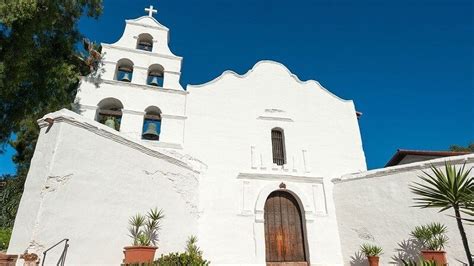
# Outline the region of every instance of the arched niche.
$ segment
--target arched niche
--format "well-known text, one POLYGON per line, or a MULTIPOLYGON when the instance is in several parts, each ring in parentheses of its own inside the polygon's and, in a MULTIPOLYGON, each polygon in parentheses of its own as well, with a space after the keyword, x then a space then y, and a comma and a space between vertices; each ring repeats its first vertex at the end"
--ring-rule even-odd
POLYGON ((127 82, 131 82, 133 77, 133 72, 134 66, 133 62, 129 59, 125 58, 121 58, 117 63, 116 71, 115 75, 115 79, 119 81, 127 82))
POLYGON ((150 34, 146 33, 141 33, 143 34, 138 35, 136 49, 147 51, 151 52, 153 49, 153 38, 150 34))
POLYGON ((161 116, 162 112, 161 111, 158 107, 154 106, 151 106, 145 109, 145 111, 144 120, 142 130, 142 138, 148 140, 154 141, 158 141, 161 131, 161 116))
POLYGON ((121 125, 123 105, 121 101, 115 98, 105 98, 99 102, 97 106, 98 106, 96 116, 96 121, 97 121, 105 125, 118 131, 120 130, 120 125, 121 125))
POLYGON ((162 65, 158 64, 152 64, 148 69, 147 84, 152 86, 163 87, 164 79, 164 68, 162 65))

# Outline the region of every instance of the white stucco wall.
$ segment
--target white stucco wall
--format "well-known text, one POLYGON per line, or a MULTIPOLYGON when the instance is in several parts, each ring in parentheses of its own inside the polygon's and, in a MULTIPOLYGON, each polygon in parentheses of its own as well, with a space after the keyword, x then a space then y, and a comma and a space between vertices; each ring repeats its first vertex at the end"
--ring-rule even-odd
MULTIPOLYGON (((40 121, 43 126, 27 179, 8 253, 19 254, 27 249, 38 254, 63 238, 70 238, 70 246, 67 258, 67 265, 119 265, 123 257, 122 248, 131 244, 127 229, 129 217, 139 212, 143 213, 154 207, 164 210, 165 215, 157 255, 182 250, 189 235, 197 235, 199 171, 194 169, 205 169, 205 165, 191 157, 157 148, 153 149, 145 147, 130 138, 94 121, 65 110, 45 116, 56 120, 48 132, 44 122, 40 121)), ((47 263, 53 263, 59 254, 52 252, 48 257, 47 263)))
POLYGON ((256 64, 252 70, 242 76, 228 71, 218 78, 204 85, 188 86, 184 146, 186 152, 206 163, 209 167, 200 187, 200 202, 202 213, 199 225, 201 245, 207 256, 215 263, 265 264, 263 209, 257 207, 257 201, 264 203, 268 194, 277 189, 280 183, 284 182, 302 204, 305 212, 309 260, 314 265, 336 265, 342 263, 335 212, 332 200, 332 179, 346 173, 367 170, 353 102, 338 98, 313 81, 302 82, 283 65, 270 61, 263 61, 256 64), (284 129, 287 165, 283 168, 272 164, 271 131, 275 126, 284 129))
MULTIPOLYGON (((414 195, 409 189, 409 185, 416 181, 420 181, 418 176, 422 175, 422 171, 430 171, 429 166, 432 164, 441 168, 447 160, 459 167, 466 163, 467 168, 474 167, 474 155, 465 155, 409 164, 370 171, 363 173, 344 176, 339 179, 334 180, 335 184, 334 195, 345 265, 367 265, 366 260, 358 258, 356 254, 359 250, 362 243, 374 243, 384 248, 384 253, 381 257, 381 265, 395 264, 398 258, 416 258, 420 251, 408 242, 410 233, 416 226, 433 222, 439 222, 447 225, 449 241, 446 251, 450 265, 461 265, 460 261, 467 261, 455 219, 449 216, 455 213, 451 210, 439 214, 437 209, 422 209, 411 207, 414 203, 413 199, 414 195)), ((465 223, 465 228, 471 249, 474 245, 474 231, 471 226, 465 223)))

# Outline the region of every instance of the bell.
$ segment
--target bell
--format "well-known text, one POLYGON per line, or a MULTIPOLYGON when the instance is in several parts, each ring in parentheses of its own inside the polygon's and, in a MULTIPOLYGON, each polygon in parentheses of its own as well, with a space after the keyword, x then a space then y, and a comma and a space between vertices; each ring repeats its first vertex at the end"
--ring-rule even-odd
POLYGON ((159 139, 159 135, 157 131, 157 127, 156 123, 148 123, 147 128, 147 129, 142 135, 142 136, 144 139, 153 140, 157 140, 159 139))
POLYGON ((104 124, 105 125, 113 129, 117 129, 115 127, 115 119, 114 119, 110 117, 108 118, 107 118, 104 124))
POLYGON ((150 82, 150 85, 155 86, 159 86, 158 78, 157 76, 153 76, 153 77, 150 82))
POLYGON ((124 72, 124 74, 121 79, 121 81, 129 82, 131 81, 130 77, 130 73, 128 72, 124 72))

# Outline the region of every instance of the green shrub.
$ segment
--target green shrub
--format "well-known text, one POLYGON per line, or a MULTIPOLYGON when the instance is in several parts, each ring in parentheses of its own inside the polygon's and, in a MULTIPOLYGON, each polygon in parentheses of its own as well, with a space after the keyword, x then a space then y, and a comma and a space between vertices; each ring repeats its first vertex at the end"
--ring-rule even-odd
POLYGON ((202 258, 202 252, 197 245, 197 238, 194 236, 190 236, 187 241, 186 246, 186 251, 183 253, 171 253, 167 255, 162 255, 158 261, 158 265, 163 266, 206 266, 211 263, 202 258))
POLYGON ((201 257, 194 256, 189 254, 189 253, 184 252, 186 253, 171 253, 167 255, 162 255, 158 261, 158 265, 163 266, 202 266, 209 265, 209 262, 208 262, 201 257))
POLYGON ((11 228, 0 228, 0 251, 5 250, 8 248, 9 243, 12 231, 11 228))

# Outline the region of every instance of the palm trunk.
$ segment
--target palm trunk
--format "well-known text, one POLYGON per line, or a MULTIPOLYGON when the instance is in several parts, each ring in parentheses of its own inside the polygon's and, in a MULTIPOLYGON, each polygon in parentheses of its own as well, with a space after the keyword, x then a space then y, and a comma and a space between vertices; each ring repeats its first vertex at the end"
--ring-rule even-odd
POLYGON ((468 242, 465 231, 463 227, 461 216, 459 209, 459 207, 455 206, 457 207, 454 207, 455 214, 458 227, 458 228, 460 232, 463 244, 467 258, 468 264, 470 266, 474 266, 472 255, 470 251, 468 242))

